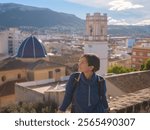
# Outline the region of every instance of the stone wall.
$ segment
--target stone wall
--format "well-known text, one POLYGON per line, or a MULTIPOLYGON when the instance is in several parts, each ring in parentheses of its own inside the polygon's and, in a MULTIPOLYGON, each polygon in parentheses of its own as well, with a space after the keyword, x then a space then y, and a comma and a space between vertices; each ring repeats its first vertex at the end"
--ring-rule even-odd
POLYGON ((18 85, 17 83, 15 87, 16 102, 26 102, 39 103, 43 103, 45 100, 44 95, 41 93, 34 91, 31 89, 27 87, 23 87, 18 85))
POLYGON ((134 92, 136 93, 131 93, 117 97, 109 101, 110 111, 112 113, 150 113, 150 88, 148 88, 146 89, 141 90, 134 92))
MULTIPOLYGON (((121 96, 118 96, 114 98, 109 100, 109 105, 111 114, 112 113, 138 113, 142 112, 146 113, 150 113, 150 87, 145 89, 144 89, 136 91, 136 92, 125 94, 121 96)), ((38 103, 41 102, 54 102, 58 105, 60 105, 62 103, 65 92, 65 90, 60 84, 58 88, 52 86, 52 88, 49 86, 48 85, 49 89, 47 87, 43 92, 43 93, 38 91, 34 91, 33 88, 41 88, 41 86, 32 86, 34 85, 30 83, 30 87, 26 82, 26 85, 22 86, 18 84, 16 84, 15 90, 16 94, 16 98, 17 102, 21 101, 38 103)), ((56 86, 55 84, 54 86, 56 86)), ((44 87, 43 88, 44 90, 44 87)))
MULTIPOLYGON (((106 79, 106 84, 108 81, 121 90, 127 94, 128 93, 137 92, 135 91, 141 90, 147 88, 149 88, 150 86, 150 70, 145 70, 147 71, 141 71, 126 73, 122 74, 118 74, 110 76, 107 76, 106 79)), ((108 88, 112 86, 110 86, 106 85, 108 86, 107 89, 110 89, 108 88)), ((112 95, 111 92, 110 94, 112 95)), ((113 94, 113 91, 112 92, 113 94)))
POLYGON ((59 107, 62 103, 64 98, 65 92, 65 90, 64 89, 60 90, 52 90, 45 92, 44 96, 45 94, 45 101, 48 102, 53 102, 57 104, 59 107))
POLYGON ((14 103, 15 99, 15 95, 13 93, 12 95, 4 96, 0 97, 0 108, 3 107, 14 104, 15 102, 14 103))
POLYGON ((14 70, 0 71, 0 85, 1 85, 7 82, 21 79, 26 79, 27 75, 25 69, 16 69, 14 70))

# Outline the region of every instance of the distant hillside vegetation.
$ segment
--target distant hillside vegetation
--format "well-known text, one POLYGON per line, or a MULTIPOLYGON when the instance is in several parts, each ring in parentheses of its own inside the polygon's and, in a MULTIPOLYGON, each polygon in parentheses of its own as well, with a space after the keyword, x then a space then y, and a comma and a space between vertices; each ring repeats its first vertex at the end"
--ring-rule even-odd
MULTIPOLYGON (((0 30, 4 28, 13 27, 33 27, 33 29, 38 28, 36 29, 42 28, 46 29, 47 28, 52 28, 50 29, 58 32, 63 32, 71 34, 70 33, 70 32, 75 33, 79 32, 79 34, 81 34, 85 35, 85 20, 83 20, 79 18, 72 14, 61 13, 59 12, 53 11, 49 9, 45 8, 41 8, 11 3, 0 4, 0 30)), ((138 37, 136 36, 149 37, 150 35, 150 25, 144 26, 132 26, 114 25, 109 25, 108 28, 108 35, 115 36, 127 36, 138 37)))
POLYGON ((114 36, 131 36, 136 37, 134 36, 138 37, 136 36, 149 37, 150 35, 150 25, 140 26, 133 26, 129 25, 131 26, 116 25, 109 25, 108 30, 108 34, 114 36))
POLYGON ((84 25, 84 20, 83 20, 79 18, 74 15, 70 14, 56 12, 46 8, 41 8, 29 6, 22 5, 18 4, 11 3, 7 3, 5 4, 0 4, 0 26, 9 27, 27 26, 42 27, 49 27, 58 25, 78 27, 83 27, 84 25))

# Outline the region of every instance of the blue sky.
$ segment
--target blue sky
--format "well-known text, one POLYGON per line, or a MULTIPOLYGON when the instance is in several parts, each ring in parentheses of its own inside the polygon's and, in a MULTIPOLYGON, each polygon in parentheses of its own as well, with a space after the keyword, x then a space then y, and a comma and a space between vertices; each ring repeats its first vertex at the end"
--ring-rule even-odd
POLYGON ((48 8, 58 12, 62 12, 71 14, 75 14, 78 17, 85 19, 86 15, 86 13, 90 13, 93 14, 94 12, 107 13, 109 22, 109 24, 128 25, 150 25, 150 1, 148 0, 0 0, 0 3, 15 3, 27 5, 31 6, 48 8))

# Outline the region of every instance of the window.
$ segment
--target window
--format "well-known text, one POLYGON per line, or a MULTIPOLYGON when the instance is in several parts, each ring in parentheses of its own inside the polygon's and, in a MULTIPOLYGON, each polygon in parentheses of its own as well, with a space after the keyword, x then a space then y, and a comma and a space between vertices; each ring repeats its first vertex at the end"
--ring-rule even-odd
POLYGON ((18 74, 18 79, 21 79, 21 74, 18 74))
POLYGON ((49 71, 48 74, 49 72, 49 78, 53 78, 53 71, 49 71))
POLYGON ((2 76, 1 80, 4 82, 6 80, 6 76, 2 76))
POLYGON ((60 69, 56 69, 55 71, 56 73, 62 71, 60 69))
POLYGON ((150 57, 150 53, 147 53, 147 56, 150 57))
POLYGON ((91 24, 89 27, 90 31, 90 36, 92 36, 93 32, 93 28, 91 24))

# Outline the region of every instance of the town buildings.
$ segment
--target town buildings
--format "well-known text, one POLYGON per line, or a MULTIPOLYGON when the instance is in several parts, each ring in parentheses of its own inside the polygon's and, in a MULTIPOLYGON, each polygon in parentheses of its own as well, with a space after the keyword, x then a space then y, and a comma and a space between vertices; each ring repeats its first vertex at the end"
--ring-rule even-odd
POLYGON ((0 107, 14 103, 15 103, 15 93, 14 89, 15 85, 16 82, 27 81, 34 81, 48 79, 53 79, 57 81, 58 80, 66 75, 66 66, 51 62, 48 60, 47 53, 44 46, 43 45, 35 36, 31 35, 32 36, 27 37, 21 44, 19 48, 16 56, 8 58, 0 62, 0 107))
MULTIPOLYGON (((71 67, 78 62, 78 59, 82 53, 82 46, 77 46, 80 48, 75 48, 78 44, 73 44, 68 40, 66 46, 65 45, 66 41, 61 39, 50 40, 47 38, 43 44, 33 35, 27 36, 18 48, 16 53, 16 48, 13 43, 18 43, 17 46, 19 45, 19 42, 14 41, 12 37, 13 33, 10 33, 11 35, 2 34, 4 39, 0 40, 4 42, 9 44, 3 45, 3 49, 0 50, 3 54, 6 54, 13 57, 3 60, 0 64, 0 107, 6 106, 20 101, 27 102, 43 102, 47 101, 50 102, 55 101, 59 106, 62 101, 64 95, 65 89, 65 85, 69 77, 66 77, 66 67, 71 67), (46 50, 50 51, 52 55, 47 55, 46 50), (22 81, 24 83, 18 83, 22 81)), ((101 68, 98 74, 104 75, 107 73, 108 63, 108 54, 107 31, 107 14, 102 15, 99 13, 95 13, 96 14, 92 15, 87 14, 86 23, 86 35, 84 41, 84 53, 93 53, 97 54, 100 58, 101 62, 101 68)), ((136 94, 137 91, 144 90, 149 90, 149 70, 144 72, 139 72, 116 75, 105 77, 108 91, 107 95, 109 99, 115 99, 123 95, 127 95, 130 93, 136 94)), ((121 46, 127 46, 126 42, 127 38, 115 38, 117 43, 121 43, 114 50, 117 55, 122 51, 124 55, 127 49, 121 46)), ((123 57, 117 56, 120 58, 124 58, 113 62, 111 65, 118 64, 130 67, 130 60, 123 57)), ((137 54, 143 57, 147 56, 147 59, 149 56, 149 50, 146 56, 144 51, 143 54, 139 54, 138 51, 136 52, 133 47, 133 62, 134 60, 134 55, 137 54)), ((127 99, 132 102, 132 97, 127 99)), ((71 74, 71 71, 67 73, 67 74, 71 74)), ((41 36, 43 39, 45 38, 41 36)))
POLYGON ((142 65, 144 64, 146 60, 150 58, 150 41, 137 41, 137 43, 132 49, 132 57, 131 61, 132 67, 133 68, 137 70, 140 70, 142 65))

